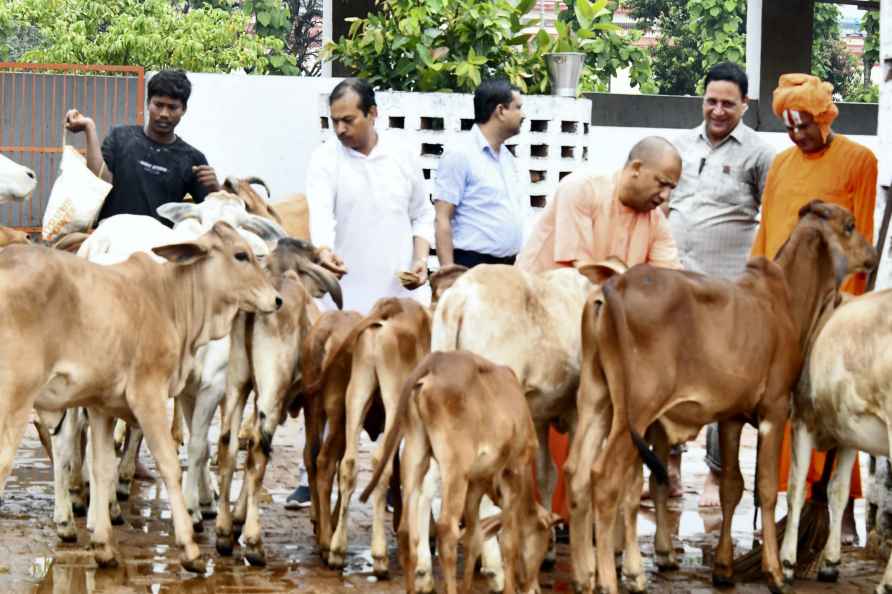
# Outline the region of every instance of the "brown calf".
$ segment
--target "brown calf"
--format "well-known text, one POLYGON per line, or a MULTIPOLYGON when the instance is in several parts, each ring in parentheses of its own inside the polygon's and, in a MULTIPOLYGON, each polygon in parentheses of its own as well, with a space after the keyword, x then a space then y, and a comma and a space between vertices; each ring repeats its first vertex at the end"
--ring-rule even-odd
POLYGON ((238 310, 269 313, 281 306, 281 298, 265 277, 247 243, 228 224, 220 223, 196 241, 153 248, 154 253, 170 261, 162 266, 141 252, 119 264, 102 267, 67 253, 41 247, 13 246, 0 252, 0 318, 9 322, 0 325, 0 486, 6 479, 32 407, 53 411, 79 406, 89 406, 93 448, 91 469, 95 512, 92 545, 99 565, 116 563, 108 511, 114 452, 112 423, 115 416, 140 423, 169 494, 177 543, 183 547, 182 563, 188 570, 204 571, 182 495, 176 449, 167 426, 166 401, 182 391, 198 348, 228 334, 238 310))
POLYGON ((268 461, 272 451, 272 440, 277 427, 284 419, 289 403, 296 395, 301 382, 300 345, 320 315, 313 298, 329 293, 337 305, 341 304, 341 293, 336 277, 318 264, 314 247, 307 242, 290 238, 280 240, 268 259, 269 277, 283 299, 283 305, 279 311, 269 316, 240 315, 233 325, 221 432, 218 451, 221 494, 216 524, 218 553, 231 554, 236 539, 233 530, 233 519, 237 525, 244 524, 247 560, 256 565, 266 564, 261 536, 258 497, 268 461), (246 400, 253 387, 255 395, 254 408, 257 413, 250 431, 245 479, 234 519, 229 504, 229 497, 237 450, 237 434, 246 400))
MULTIPOLYGON (((393 422, 402 383, 430 349, 430 315, 424 307, 412 299, 385 298, 378 301, 366 317, 355 327, 334 354, 321 381, 312 390, 325 393, 324 401, 335 407, 340 393, 345 416, 342 424, 330 410, 329 426, 331 449, 326 448, 324 457, 319 456, 315 489, 318 512, 317 539, 320 550, 333 568, 343 568, 346 557, 349 502, 356 484, 356 463, 359 435, 363 427, 376 425, 368 415, 373 406, 382 406, 385 413, 385 431, 393 422), (328 514, 334 468, 339 463, 339 504, 336 520, 328 514), (349 381, 345 381, 343 369, 349 369, 349 381), (340 443, 344 443, 339 462, 340 443)), ((392 472, 387 469, 382 487, 375 491, 373 518, 372 552, 375 574, 382 578, 388 571, 387 542, 385 527, 386 485, 392 472)), ((372 459, 380 458, 380 447, 372 459)))
MULTIPOLYGON (((618 502, 624 497, 626 548, 623 571, 629 590, 642 591, 646 584, 637 544, 636 519, 642 479, 639 454, 652 471, 651 483, 658 507, 656 544, 657 564, 663 567, 674 567, 665 514, 665 462, 669 446, 694 438, 705 423, 721 421, 723 524, 712 581, 721 586, 732 581, 731 517, 744 489, 737 458, 741 428, 747 419, 757 419, 761 438, 758 488, 763 518, 773 518, 776 499, 779 450, 791 392, 802 368, 804 348, 824 307, 835 301, 839 284, 847 274, 872 268, 877 258, 873 249, 855 229, 853 215, 839 206, 813 201, 801 209, 799 223, 774 262, 754 257, 736 283, 641 265, 608 282, 603 288, 604 306, 590 299, 583 314, 583 366, 578 400, 579 428, 570 450, 580 476, 591 471, 598 543, 610 543, 618 502), (656 456, 640 436, 645 433, 655 445, 656 456)), ((592 585, 590 538, 586 542, 584 509, 589 503, 572 492, 575 515, 572 527, 576 588, 589 591, 592 585)), ((763 522, 763 567, 773 591, 785 587, 778 559, 774 522, 763 522)), ((597 552, 597 579, 600 590, 611 593, 618 591, 612 546, 600 546, 597 552)))
POLYGON ((469 591, 483 536, 478 520, 481 499, 486 494, 502 507, 498 523, 484 521, 492 532, 501 523, 501 546, 505 569, 504 593, 538 591, 538 571, 550 544, 551 528, 557 517, 535 502, 531 467, 538 444, 533 424, 520 383, 509 367, 497 365, 466 351, 430 353, 404 383, 393 422, 389 424, 371 482, 360 497, 364 502, 375 489, 386 472, 403 436, 406 441, 402 456, 403 512, 398 533, 400 553, 405 572, 407 591, 414 593, 420 522, 427 522, 427 515, 419 513, 422 484, 432 458, 439 464, 442 481, 442 508, 437 527, 438 544, 447 594, 456 593, 457 542, 460 536, 460 522, 464 522, 464 590, 469 591))

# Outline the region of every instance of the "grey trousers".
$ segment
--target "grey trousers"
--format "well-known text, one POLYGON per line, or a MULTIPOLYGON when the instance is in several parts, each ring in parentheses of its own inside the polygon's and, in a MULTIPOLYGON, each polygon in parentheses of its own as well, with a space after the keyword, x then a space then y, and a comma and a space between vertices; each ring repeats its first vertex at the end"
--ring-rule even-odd
POLYGON ((720 440, 718 423, 712 423, 707 426, 706 445, 706 452, 705 461, 710 470, 716 474, 721 474, 721 468, 720 440))

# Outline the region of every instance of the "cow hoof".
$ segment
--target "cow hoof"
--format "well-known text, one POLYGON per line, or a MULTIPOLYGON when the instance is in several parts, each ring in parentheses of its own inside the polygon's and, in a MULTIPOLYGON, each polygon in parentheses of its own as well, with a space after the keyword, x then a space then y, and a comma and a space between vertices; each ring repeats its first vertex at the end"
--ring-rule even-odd
POLYGON ((624 584, 629 592, 636 594, 642 594, 647 592, 647 582, 646 577, 643 573, 635 576, 628 575, 624 575, 624 584))
POLYGON ((94 559, 99 567, 103 569, 114 568, 118 566, 117 560, 113 548, 108 544, 93 543, 92 546, 94 559))
POLYGON ((550 556, 546 556, 543 560, 540 566, 541 571, 549 572, 553 571, 556 564, 556 558, 551 558, 550 556))
POLYGON ((838 564, 834 566, 824 566, 819 569, 817 576, 818 581, 828 583, 837 583, 839 576, 838 564))
POLYGON ((186 559, 181 559, 181 565, 186 571, 200 575, 206 573, 206 562, 200 555, 194 559, 190 560, 186 559))
POLYGON ((121 526, 125 524, 125 519, 122 513, 120 511, 116 514, 111 515, 110 520, 112 525, 117 526, 121 526))
POLYGON ((204 532, 204 528, 203 523, 202 521, 197 521, 197 522, 193 519, 192 525, 193 529, 193 532, 199 534, 204 532))
POLYGON ((210 505, 206 507, 203 503, 200 514, 204 520, 211 520, 216 519, 217 515, 217 509, 211 506, 210 505))
POLYGON ((116 488, 116 497, 119 502, 125 502, 129 500, 131 488, 131 482, 119 482, 116 488))
POLYGON ((75 517, 81 518, 86 516, 88 508, 86 501, 82 500, 72 501, 72 511, 75 517))
POLYGON ((235 540, 240 539, 242 534, 244 523, 234 522, 232 529, 235 540))
POLYGON ((881 584, 876 587, 875 594, 892 594, 892 585, 886 584, 881 584))
POLYGON ((265 567, 267 562, 266 559, 265 552, 261 543, 255 544, 247 544, 245 553, 245 557, 251 566, 260 567, 265 567))
POLYGON ((734 582, 732 577, 719 575, 714 573, 712 576, 712 582, 714 587, 719 588, 727 588, 734 587, 734 582))
POLYGON ((345 551, 341 551, 331 550, 328 556, 328 565, 331 569, 338 570, 343 570, 345 563, 345 551))
POLYGON ((415 580, 416 591, 420 594, 435 594, 436 592, 431 574, 427 571, 422 571, 420 572, 416 571, 415 580))
POLYGON ((373 556, 373 575, 380 580, 387 580, 390 578, 389 571, 389 558, 386 556, 373 556))
POLYGON ((65 522, 57 525, 56 532, 60 540, 65 543, 77 543, 77 533, 75 524, 69 520, 65 522))
POLYGON ((655 563, 659 572, 670 572, 679 570, 679 565, 672 552, 661 552, 657 551, 655 554, 655 563))
POLYGON ((232 534, 224 534, 218 531, 217 533, 215 545, 219 555, 226 557, 232 556, 234 548, 234 540, 232 534))
POLYGON ((794 590, 792 586, 785 583, 781 583, 780 585, 769 583, 769 591, 773 594, 793 594, 794 590))

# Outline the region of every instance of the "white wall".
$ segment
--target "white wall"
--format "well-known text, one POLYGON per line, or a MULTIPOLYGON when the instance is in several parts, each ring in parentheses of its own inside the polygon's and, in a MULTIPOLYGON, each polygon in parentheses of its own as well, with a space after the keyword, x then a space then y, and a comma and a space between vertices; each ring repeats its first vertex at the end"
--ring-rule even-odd
POLYGON ((221 180, 230 175, 239 177, 258 176, 267 182, 274 201, 304 190, 310 153, 319 142, 318 99, 321 93, 328 93, 339 80, 307 77, 263 76, 227 74, 189 73, 193 89, 186 113, 176 131, 185 140, 203 152, 221 180))

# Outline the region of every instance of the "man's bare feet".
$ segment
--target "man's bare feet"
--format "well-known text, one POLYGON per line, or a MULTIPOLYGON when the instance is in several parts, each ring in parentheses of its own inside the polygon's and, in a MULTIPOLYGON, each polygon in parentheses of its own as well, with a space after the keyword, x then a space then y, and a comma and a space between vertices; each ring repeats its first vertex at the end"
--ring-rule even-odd
POLYGON ((854 499, 850 498, 844 511, 843 516, 841 534, 841 543, 844 545, 855 545, 859 544, 859 539, 856 528, 854 513, 854 499))
POLYGON ((702 508, 716 508, 720 507, 719 481, 719 477, 710 469, 707 473, 703 489, 698 502, 698 506, 702 508))

